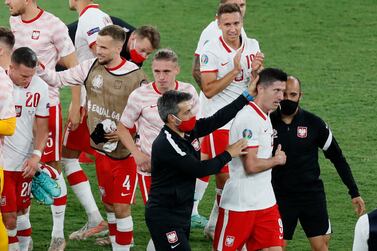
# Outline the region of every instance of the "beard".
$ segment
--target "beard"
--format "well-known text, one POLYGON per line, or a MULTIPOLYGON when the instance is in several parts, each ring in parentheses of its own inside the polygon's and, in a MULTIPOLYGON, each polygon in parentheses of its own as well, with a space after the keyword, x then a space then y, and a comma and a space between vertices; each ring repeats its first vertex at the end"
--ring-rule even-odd
POLYGON ((101 65, 106 65, 111 62, 111 59, 105 59, 107 58, 102 59, 98 58, 98 63, 101 65))

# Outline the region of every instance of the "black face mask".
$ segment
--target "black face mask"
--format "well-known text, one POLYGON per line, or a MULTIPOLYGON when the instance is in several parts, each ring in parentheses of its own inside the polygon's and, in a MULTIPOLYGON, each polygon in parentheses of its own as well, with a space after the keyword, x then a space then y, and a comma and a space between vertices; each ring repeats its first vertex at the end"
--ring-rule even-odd
POLYGON ((293 114, 296 110, 298 106, 299 102, 297 102, 289 100, 282 100, 280 103, 280 111, 283 115, 287 115, 288 116, 293 114))

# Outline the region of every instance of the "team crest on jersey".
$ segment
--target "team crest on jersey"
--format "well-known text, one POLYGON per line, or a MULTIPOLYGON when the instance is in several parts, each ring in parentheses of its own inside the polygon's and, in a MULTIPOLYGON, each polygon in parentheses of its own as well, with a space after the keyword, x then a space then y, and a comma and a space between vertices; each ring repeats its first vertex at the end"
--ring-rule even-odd
POLYGON ((34 40, 38 40, 40 36, 40 31, 36 30, 33 30, 31 38, 34 40))
POLYGON ((92 83, 93 87, 97 89, 101 89, 103 85, 103 77, 101 75, 97 75, 93 78, 92 83))
POLYGON ((203 54, 201 57, 201 63, 204 64, 204 65, 208 63, 209 59, 207 55, 203 54))
POLYGON ((242 133, 243 138, 247 140, 250 140, 252 138, 252 134, 253 135, 251 130, 249 129, 244 129, 242 133))
POLYGON ((106 195, 105 193, 105 189, 103 187, 99 186, 99 190, 102 197, 106 195))
POLYGON ((16 117, 20 117, 22 114, 22 106, 20 105, 15 105, 16 117))
POLYGON ((87 30, 87 35, 90 36, 94 34, 99 32, 100 30, 100 28, 98 27, 94 27, 96 28, 93 28, 88 31, 87 30))
POLYGON ((120 80, 115 80, 114 83, 114 88, 117 89, 121 89, 122 83, 122 81, 120 80))
POLYGON ((302 127, 298 126, 297 129, 297 137, 302 138, 306 138, 307 136, 307 127, 302 127))
POLYGON ((199 139, 194 139, 196 140, 192 141, 191 145, 194 147, 195 151, 199 151, 200 149, 200 144, 198 140, 199 139))
POLYGON ((166 235, 168 242, 172 244, 172 243, 176 243, 178 241, 178 237, 176 233, 176 231, 172 231, 167 233, 166 234, 166 235))
POLYGON ((2 196, 1 198, 0 196, 0 206, 6 206, 6 196, 2 196))
POLYGON ((234 243, 235 237, 233 236, 228 236, 230 235, 226 236, 225 242, 225 246, 230 247, 232 247, 234 243))

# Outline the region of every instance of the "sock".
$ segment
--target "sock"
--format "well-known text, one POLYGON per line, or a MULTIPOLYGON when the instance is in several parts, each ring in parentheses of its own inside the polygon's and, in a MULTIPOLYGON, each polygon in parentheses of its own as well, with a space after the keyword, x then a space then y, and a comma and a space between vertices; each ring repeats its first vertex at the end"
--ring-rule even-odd
POLYGON ((150 239, 148 243, 146 251, 156 251, 154 244, 152 239, 150 239))
POLYGON ((196 179, 196 183, 194 197, 194 203, 192 211, 192 215, 197 215, 199 214, 198 209, 199 203, 200 201, 203 197, 205 192, 208 185, 208 181, 206 182, 201 179, 196 179))
POLYGON ((219 212, 219 204, 221 196, 222 190, 223 189, 216 189, 216 196, 212 210, 207 224, 205 228, 205 230, 211 237, 213 239, 215 229, 219 212))
POLYGON ((115 241, 116 239, 116 246, 115 244, 116 249, 113 248, 113 250, 129 250, 132 242, 133 234, 133 225, 132 216, 127 216, 129 217, 121 218, 117 218, 116 221, 116 236, 115 241))
POLYGON ((86 175, 82 169, 79 163, 78 159, 62 158, 62 164, 69 183, 76 196, 85 210, 88 217, 88 221, 89 227, 93 227, 98 225, 103 219, 100 213, 92 193, 91 189, 90 184, 86 175))
POLYGON ((29 246, 29 242, 31 241, 31 235, 32 231, 30 222, 29 217, 29 213, 26 214, 17 216, 17 236, 19 243, 20 251, 27 251, 29 246))
POLYGON ((16 235, 17 235, 17 228, 13 229, 7 229, 8 239, 8 251, 19 251, 19 244, 18 239, 16 235))
POLYGON ((116 219, 115 214, 111 212, 107 212, 107 217, 109 233, 109 237, 111 241, 112 246, 114 246, 116 244, 115 241, 115 236, 117 231, 116 228, 116 219))
POLYGON ((48 175, 53 179, 56 180, 59 176, 60 175, 58 171, 52 167, 46 164, 44 164, 40 166, 40 170, 48 175))
POLYGON ((60 238, 64 238, 64 222, 65 212, 67 200, 67 188, 62 174, 60 174, 57 180, 57 182, 61 188, 61 194, 58 198, 54 198, 54 202, 51 206, 53 221, 52 237, 60 238))

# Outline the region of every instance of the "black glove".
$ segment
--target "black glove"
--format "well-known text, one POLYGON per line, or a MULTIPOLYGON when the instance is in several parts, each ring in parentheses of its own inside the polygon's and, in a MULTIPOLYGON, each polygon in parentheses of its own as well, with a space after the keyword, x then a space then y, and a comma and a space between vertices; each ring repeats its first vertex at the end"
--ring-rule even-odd
POLYGON ((100 124, 97 124, 95 129, 91 134, 90 136, 92 140, 93 140, 95 144, 104 143, 108 141, 109 140, 105 138, 105 132, 103 128, 103 124, 102 123, 98 123, 100 124))

